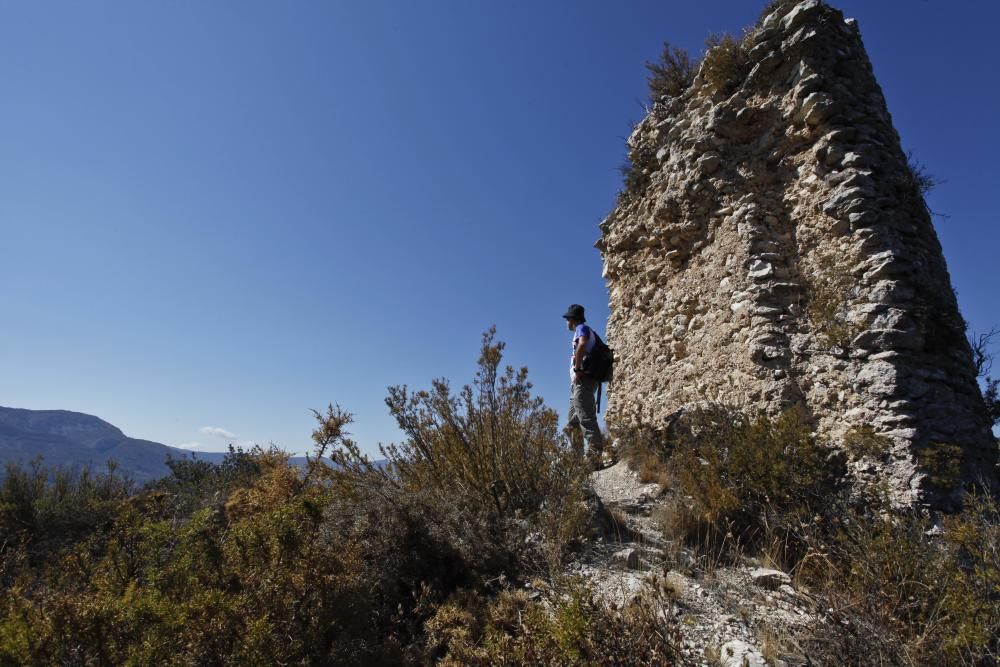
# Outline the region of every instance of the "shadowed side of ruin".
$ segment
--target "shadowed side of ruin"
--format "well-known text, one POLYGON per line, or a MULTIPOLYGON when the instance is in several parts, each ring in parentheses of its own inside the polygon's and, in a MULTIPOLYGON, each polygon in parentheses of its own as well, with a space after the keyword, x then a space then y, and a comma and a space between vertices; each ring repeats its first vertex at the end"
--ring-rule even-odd
POLYGON ((720 54, 708 53, 692 85, 683 95, 662 98, 627 140, 634 168, 639 175, 601 226, 601 248, 610 298, 608 336, 618 360, 608 408, 608 422, 620 428, 658 426, 677 409, 710 402, 773 415, 796 404, 806 409, 821 436, 840 446, 862 435, 879 446, 851 459, 852 473, 861 482, 887 481, 896 503, 945 505, 962 481, 982 481, 997 489, 996 448, 943 255, 915 174, 910 170, 854 21, 817 0, 808 0, 776 10, 741 41, 737 55, 722 63, 736 74, 722 84, 709 68, 719 65, 720 54))

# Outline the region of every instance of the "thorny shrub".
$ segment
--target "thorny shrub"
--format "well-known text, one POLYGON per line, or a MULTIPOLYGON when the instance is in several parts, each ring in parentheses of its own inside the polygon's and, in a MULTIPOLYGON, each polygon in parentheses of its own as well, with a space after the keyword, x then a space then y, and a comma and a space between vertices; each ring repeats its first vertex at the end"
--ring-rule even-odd
POLYGON ((670 601, 655 595, 638 599, 621 610, 611 610, 596 600, 580 581, 559 581, 556 586, 545 588, 542 597, 534 599, 524 591, 504 591, 494 601, 460 590, 442 606, 428 623, 428 657, 445 666, 474 665, 613 665, 656 666, 677 664, 680 638, 670 610, 670 601))
MULTIPOLYGON (((816 664, 995 665, 1000 655, 1000 507, 996 498, 976 492, 967 493, 962 511, 943 516, 893 508, 885 489, 852 490, 842 483, 843 460, 817 441, 802 413, 790 412, 775 419, 750 419, 721 407, 683 414, 659 445, 646 448, 663 454, 663 465, 672 477, 675 502, 661 526, 672 539, 686 539, 712 562, 747 556, 768 561, 792 574, 798 588, 830 610, 837 632, 826 628, 814 636, 796 637, 816 664)), ((884 442, 860 430, 857 454, 874 455, 884 442)), ((939 446, 943 477, 954 474, 955 450, 939 446)))
POLYGON ((6 465, 5 473, 0 483, 0 556, 16 548, 24 548, 39 557, 77 539, 93 530, 113 517, 121 501, 130 495, 136 487, 130 477, 119 472, 113 461, 108 464, 106 471, 78 470, 46 466, 40 458, 33 461, 26 467, 12 463, 6 465))
POLYGON ((742 413, 716 406, 695 411, 685 416, 677 426, 670 463, 676 489, 690 501, 678 504, 668 518, 668 529, 695 544, 714 549, 736 545, 743 549, 779 542, 786 550, 802 548, 790 542, 796 526, 810 521, 823 506, 843 475, 843 460, 816 440, 804 415, 799 410, 791 410, 772 420, 765 417, 751 419, 742 413))
POLYGON ((832 253, 816 253, 813 259, 815 263, 815 274, 809 281, 809 296, 805 308, 807 316, 817 332, 825 338, 830 345, 844 349, 849 347, 854 337, 862 331, 857 324, 848 321, 846 309, 856 284, 845 259, 832 253))
POLYGON ((1000 507, 994 497, 970 494, 962 512, 942 517, 939 525, 916 511, 889 511, 885 505, 874 504, 868 511, 842 510, 839 530, 831 537, 814 542, 807 563, 796 579, 823 598, 843 631, 835 636, 825 633, 804 642, 812 658, 844 664, 852 660, 869 664, 930 665, 995 665, 1000 657, 1000 507))
POLYGON ((488 574, 509 573, 527 562, 536 563, 538 554, 524 552, 531 532, 545 529, 541 542, 557 560, 570 537, 581 534, 585 517, 580 513, 582 481, 587 471, 584 461, 567 446, 558 429, 558 414, 544 406, 542 399, 532 396, 526 368, 500 370, 504 343, 495 341, 495 329, 484 333, 476 378, 454 395, 446 380, 435 380, 430 390, 411 392, 405 387, 391 387, 386 403, 406 437, 403 443, 380 448, 385 463, 377 466, 350 442, 331 451, 331 458, 340 468, 333 474, 338 483, 359 492, 374 486, 386 497, 422 511, 431 534, 450 538, 468 563, 488 574))
POLYGON ((706 41, 706 52, 701 64, 700 71, 713 90, 726 95, 730 94, 742 85, 749 71, 750 65, 745 40, 739 39, 728 33, 718 35, 711 35, 706 41))
POLYGON ((697 61, 692 59, 686 50, 671 46, 665 41, 658 62, 647 62, 645 66, 649 72, 647 80, 650 103, 654 105, 663 97, 678 97, 690 87, 697 72, 697 61))
MULTIPOLYGON (((0 542, 0 664, 419 664, 428 655, 426 622, 438 615, 439 606, 461 590, 484 597, 480 603, 521 581, 522 575, 555 567, 588 518, 581 483, 585 468, 558 436, 555 414, 531 395, 526 371, 499 370, 503 345, 494 341, 492 329, 484 338, 477 379, 455 397, 441 380, 428 393, 391 389, 387 404, 408 437, 402 444, 383 449, 386 461, 371 462, 348 436, 351 414, 333 406, 317 416, 316 451, 303 469, 289 464, 287 455, 273 448, 230 453, 223 464, 175 460, 170 476, 134 494, 113 475, 46 484, 50 470, 11 468, 2 487, 0 517, 7 532, 0 542)), ((583 647, 605 629, 595 614, 579 630, 583 647)), ((514 639, 524 647, 550 641, 532 633, 514 639)), ((535 629, 549 622, 537 616, 535 629)))

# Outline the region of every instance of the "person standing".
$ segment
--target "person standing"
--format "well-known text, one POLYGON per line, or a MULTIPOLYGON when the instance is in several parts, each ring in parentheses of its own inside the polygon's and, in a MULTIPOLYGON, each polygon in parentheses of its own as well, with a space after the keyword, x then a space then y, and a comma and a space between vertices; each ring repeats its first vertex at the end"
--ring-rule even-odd
POLYGON ((583 360, 593 349, 596 343, 596 335, 586 323, 584 307, 578 304, 571 304, 563 316, 567 323, 568 330, 573 331, 570 373, 571 379, 571 393, 567 428, 570 432, 571 441, 578 442, 576 428, 582 429, 588 449, 587 454, 596 465, 602 465, 604 461, 604 443, 596 412, 596 393, 601 383, 583 373, 583 360))

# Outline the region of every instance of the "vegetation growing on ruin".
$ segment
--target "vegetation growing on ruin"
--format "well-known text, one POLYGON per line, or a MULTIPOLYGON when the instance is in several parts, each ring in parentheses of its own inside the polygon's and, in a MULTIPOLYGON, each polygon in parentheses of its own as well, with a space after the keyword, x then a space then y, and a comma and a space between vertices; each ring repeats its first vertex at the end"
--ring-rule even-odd
POLYGON ((989 418, 993 426, 1000 424, 1000 379, 992 377, 993 356, 991 349, 995 339, 1000 333, 1000 329, 994 327, 983 333, 967 333, 967 341, 972 351, 977 378, 983 382, 983 396, 989 418))
POLYGON ((877 432, 871 425, 866 424, 859 427, 855 427, 848 431, 844 438, 843 443, 846 451, 853 459, 868 458, 875 460, 883 460, 890 454, 891 440, 887 437, 877 432))
POLYGON ((532 394, 526 371, 501 366, 503 346, 490 330, 484 337, 474 382, 455 393, 443 379, 424 392, 393 387, 386 401, 407 439, 383 450, 385 461, 371 461, 348 436, 351 414, 335 406, 316 414, 315 453, 304 470, 289 464, 288 455, 274 449, 232 450, 221 465, 198 461, 173 461, 170 476, 138 491, 115 471, 74 475, 39 464, 27 469, 10 466, 0 488, 0 664, 430 664, 609 664, 627 647, 636 664, 669 664, 677 638, 646 606, 618 614, 596 604, 581 583, 554 574, 591 521, 583 490, 584 462, 562 441, 555 413, 532 394), (543 600, 523 594, 524 582, 540 577, 543 600))
POLYGON ((737 89, 743 82, 749 70, 750 63, 747 54, 747 39, 738 39, 728 32, 718 35, 711 35, 706 41, 706 49, 700 70, 713 92, 729 95, 737 89))
POLYGON ((961 480, 961 464, 963 451, 960 446, 947 443, 933 443, 918 452, 918 462, 921 470, 927 474, 927 483, 932 487, 944 491, 955 488, 961 480))
POLYGON ((767 17, 776 11, 781 10, 785 13, 789 9, 796 4, 800 0, 770 0, 760 13, 757 20, 756 25, 760 26, 767 17))
MULTIPOLYGON (((659 458, 659 474, 668 478, 671 499, 659 518, 667 539, 684 540, 701 555, 690 567, 707 573, 718 564, 752 557, 790 572, 797 588, 820 600, 842 632, 817 629, 816 636, 795 638, 815 664, 990 665, 1000 654, 1000 503, 994 498, 971 490, 960 513, 936 518, 914 511, 893 509, 878 489, 865 493, 844 484, 843 458, 816 439, 805 415, 794 411, 775 418, 750 419, 736 411, 716 407, 682 414, 657 440, 649 433, 631 440, 632 451, 642 452, 641 464, 647 471, 655 465, 650 456, 659 458)), ((945 445, 924 453, 925 458, 939 457, 937 484, 953 483, 955 451, 945 445)), ((849 434, 857 455, 874 455, 884 444, 881 438, 863 428, 849 434)))
MULTIPOLYGON (((749 68, 745 40, 740 40, 727 33, 720 35, 711 35, 706 41, 706 51, 701 59, 693 59, 687 51, 664 42, 658 62, 646 62, 649 105, 656 111, 663 112, 662 104, 682 96, 691 86, 700 72, 714 92, 730 93, 741 84, 749 68)), ((629 148, 625 163, 619 168, 623 178, 623 187, 618 196, 618 204, 623 204, 644 192, 650 182, 650 174, 659 167, 654 146, 637 143, 629 148)))
POLYGON ((815 252, 814 256, 815 270, 809 281, 808 300, 805 305, 806 314, 818 334, 824 337, 831 346, 847 349, 853 339, 861 330, 860 326, 847 320, 846 306, 857 281, 848 269, 849 264, 832 252, 815 252))
POLYGON ((698 61, 692 59, 686 50, 671 46, 668 42, 664 42, 660 57, 658 62, 647 62, 645 66, 649 72, 647 80, 650 104, 654 105, 664 97, 678 97, 688 89, 693 81, 697 72, 698 61))

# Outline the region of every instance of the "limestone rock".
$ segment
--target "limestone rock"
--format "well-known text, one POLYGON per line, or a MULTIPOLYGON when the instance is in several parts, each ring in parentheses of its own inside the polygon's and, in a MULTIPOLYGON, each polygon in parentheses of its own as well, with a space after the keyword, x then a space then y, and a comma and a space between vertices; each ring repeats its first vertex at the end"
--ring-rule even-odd
POLYGON ((724 91, 714 89, 701 73, 687 93, 658 102, 627 140, 634 163, 650 177, 640 188, 626 194, 601 226, 600 248, 611 301, 607 340, 616 352, 616 378, 609 388, 607 418, 610 425, 665 428, 665 419, 682 408, 709 402, 773 416, 798 403, 814 416, 818 435, 836 447, 851 429, 869 425, 892 442, 892 451, 875 463, 874 474, 888 483, 898 504, 950 502, 950 490, 926 487, 917 452, 940 441, 962 446, 962 480, 984 479, 998 492, 997 453, 943 254, 921 194, 912 184, 905 157, 856 25, 823 1, 807 0, 772 11, 746 40, 749 73, 724 91))
POLYGON ((614 553, 614 560, 628 569, 633 570, 639 569, 640 563, 640 559, 639 552, 635 549, 631 548, 627 548, 614 553))
POLYGON ((724 667, 767 667, 767 664, 763 656, 757 648, 750 644, 741 640, 732 640, 724 643, 720 650, 720 664, 724 667))
POLYGON ((785 573, 781 571, 767 568, 755 568, 750 572, 750 576, 753 582, 757 585, 770 590, 778 590, 784 585, 789 585, 792 579, 785 573))

